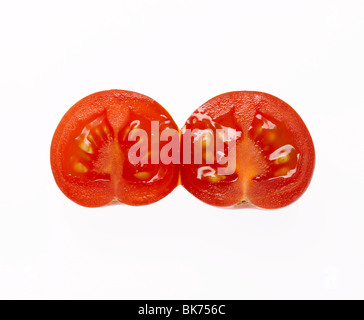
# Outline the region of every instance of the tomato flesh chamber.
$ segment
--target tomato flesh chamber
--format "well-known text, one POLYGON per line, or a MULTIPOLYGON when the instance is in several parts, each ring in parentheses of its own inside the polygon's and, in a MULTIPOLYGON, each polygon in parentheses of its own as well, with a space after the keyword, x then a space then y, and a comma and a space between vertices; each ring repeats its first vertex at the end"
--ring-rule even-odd
POLYGON ((265 160, 267 165, 263 173, 253 177, 253 181, 259 181, 280 178, 289 178, 295 173, 299 159, 299 151, 293 146, 293 142, 283 124, 277 122, 259 113, 255 116, 249 131, 248 136, 254 143, 255 147, 265 160))
POLYGON ((191 161, 191 169, 199 180, 215 183, 223 181, 228 182, 235 181, 238 177, 236 171, 228 175, 219 174, 220 169, 228 170, 230 164, 228 160, 229 154, 233 151, 229 142, 237 140, 242 134, 229 116, 223 121, 215 122, 209 117, 200 113, 196 113, 187 121, 186 125, 182 131, 184 152, 184 164, 191 161))
POLYGON ((163 141, 160 141, 160 135, 165 130, 171 129, 171 121, 165 116, 161 115, 159 121, 154 123, 157 125, 156 132, 152 131, 151 122, 137 115, 133 115, 128 125, 124 129, 120 131, 119 138, 120 144, 122 149, 127 160, 130 149, 134 147, 137 142, 140 145, 145 145, 145 150, 141 149, 138 150, 137 154, 139 161, 124 161, 123 179, 124 179, 130 182, 137 182, 150 183, 158 181, 164 178, 167 173, 167 166, 160 162, 160 150, 164 147, 167 142, 163 141), (138 136, 139 130, 143 130, 147 135, 138 136))
POLYGON ((74 139, 69 151, 68 156, 69 161, 67 169, 68 175, 89 180, 95 180, 111 181, 111 174, 112 160, 109 155, 114 153, 110 150, 114 144, 114 134, 105 114, 100 116, 84 126, 74 139))

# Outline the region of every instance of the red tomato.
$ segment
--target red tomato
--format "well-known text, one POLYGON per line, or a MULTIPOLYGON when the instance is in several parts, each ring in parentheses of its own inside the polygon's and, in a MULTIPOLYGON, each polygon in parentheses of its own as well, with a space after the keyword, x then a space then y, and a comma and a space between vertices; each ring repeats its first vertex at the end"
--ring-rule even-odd
POLYGON ((257 92, 242 92, 227 93, 216 97, 206 103, 193 113, 182 130, 182 144, 186 149, 183 154, 185 159, 188 142, 192 143, 192 159, 191 164, 186 163, 186 158, 181 168, 181 177, 182 185, 191 193, 201 200, 213 206, 245 208, 252 206, 269 209, 284 207, 298 199, 304 192, 308 186, 313 174, 315 162, 315 152, 313 143, 309 132, 299 115, 285 102, 269 94, 257 92), (202 163, 193 161, 199 149, 194 147, 198 142, 201 147, 202 163), (232 159, 224 164, 221 158, 228 159, 229 153, 236 154, 236 163, 232 159), (220 174, 222 168, 229 174, 220 174), (192 137, 186 133, 193 131, 192 137), (230 134, 225 132, 230 128, 230 134))
MULTIPOLYGON (((150 153, 146 154, 147 161, 133 164, 129 161, 128 155, 129 149, 144 137, 134 137, 134 141, 130 141, 130 137, 139 129, 143 129, 147 134, 149 148, 152 144, 151 131, 151 121, 158 121, 160 133, 166 129, 175 129, 178 133, 178 128, 172 118, 164 108, 155 101, 148 97, 137 93, 118 90, 112 90, 93 94, 85 98, 72 107, 62 119, 54 135, 51 148, 51 165, 56 182, 65 195, 75 202, 85 207, 97 207, 113 203, 123 203, 131 205, 145 205, 158 201, 167 195, 178 185, 179 175, 179 164, 151 164, 150 153)), ((157 146, 159 152, 167 142, 159 142, 157 146)))

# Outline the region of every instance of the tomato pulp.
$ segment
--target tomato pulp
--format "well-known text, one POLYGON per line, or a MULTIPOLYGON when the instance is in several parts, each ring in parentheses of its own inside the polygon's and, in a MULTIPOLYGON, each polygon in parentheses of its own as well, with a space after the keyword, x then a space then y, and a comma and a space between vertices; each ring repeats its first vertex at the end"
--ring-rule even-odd
POLYGON ((192 144, 190 164, 185 158, 181 168, 181 183, 191 193, 199 199, 210 205, 235 208, 256 207, 271 209, 287 206, 299 198, 304 192, 309 184, 313 174, 315 162, 315 152, 313 142, 309 132, 301 118, 288 104, 273 96, 265 93, 241 91, 222 94, 212 99, 203 105, 192 114, 182 130, 182 146, 192 144), (201 153, 202 162, 194 163, 196 152, 200 149, 194 147, 197 143, 202 146, 201 153), (228 161, 230 152, 235 156, 235 161, 228 161), (221 168, 229 174, 221 174, 221 168), (218 150, 218 144, 223 147, 218 150), (220 161, 224 157, 226 161, 220 161))
POLYGON ((159 200, 166 196, 178 185, 179 177, 179 165, 174 163, 166 164, 162 163, 154 164, 150 161, 151 153, 147 152, 144 161, 133 163, 129 161, 128 154, 130 150, 136 142, 146 138, 149 149, 162 149, 168 141, 158 141, 158 146, 152 145, 155 140, 151 136, 151 121, 159 122, 159 132, 170 129, 178 132, 178 128, 169 113, 153 99, 137 93, 119 90, 111 90, 93 94, 76 103, 65 115, 57 128, 53 138, 51 149, 51 165, 56 182, 65 195, 78 204, 88 207, 97 207, 115 203, 123 203, 136 206, 150 204, 159 200), (146 137, 138 135, 139 128, 148 133, 146 137))

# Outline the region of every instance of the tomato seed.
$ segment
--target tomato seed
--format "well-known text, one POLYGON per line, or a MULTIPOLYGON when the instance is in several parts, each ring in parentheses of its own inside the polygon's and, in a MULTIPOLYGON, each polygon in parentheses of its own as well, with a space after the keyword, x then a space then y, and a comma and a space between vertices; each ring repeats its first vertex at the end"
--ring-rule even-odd
POLYGON ((146 172, 139 172, 133 175, 138 179, 144 181, 149 180, 151 176, 151 174, 152 173, 148 172, 144 171, 146 172))
POLYGON ((77 162, 74 166, 74 170, 79 173, 86 173, 88 172, 88 168, 86 166, 79 162, 77 162))

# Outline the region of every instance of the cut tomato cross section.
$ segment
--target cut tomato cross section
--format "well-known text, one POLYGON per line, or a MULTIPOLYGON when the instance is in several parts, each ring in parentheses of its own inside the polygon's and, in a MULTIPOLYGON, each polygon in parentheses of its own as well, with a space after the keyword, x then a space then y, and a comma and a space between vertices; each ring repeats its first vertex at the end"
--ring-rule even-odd
POLYGON ((88 207, 96 207, 114 203, 123 203, 131 205, 145 205, 158 201, 167 195, 178 185, 179 175, 179 165, 171 162, 167 164, 160 162, 151 161, 151 152, 142 153, 144 158, 134 162, 129 161, 130 149, 137 143, 141 144, 143 139, 148 150, 155 150, 158 156, 160 151, 169 141, 160 141, 160 136, 152 138, 151 125, 153 121, 158 124, 158 134, 170 129, 178 132, 178 127, 165 109, 152 99, 137 93, 118 90, 112 90, 93 94, 80 101, 69 110, 60 123, 53 138, 51 150, 51 165, 56 182, 65 195, 78 204, 88 207), (154 141, 158 141, 158 145, 152 145, 154 141))
POLYGON ((266 93, 241 91, 223 94, 212 99, 195 111, 188 120, 182 130, 182 146, 192 143, 192 158, 196 160, 195 154, 201 150, 203 162, 182 163, 181 176, 182 185, 191 193, 204 202, 216 206, 242 208, 255 206, 270 209, 283 207, 297 200, 308 187, 313 173, 315 161, 315 150, 310 134, 301 118, 290 106, 281 100, 266 93), (194 148, 197 143, 203 148, 194 148), (226 136, 229 129, 233 134, 226 136), (228 159, 224 163, 221 158, 228 159))

